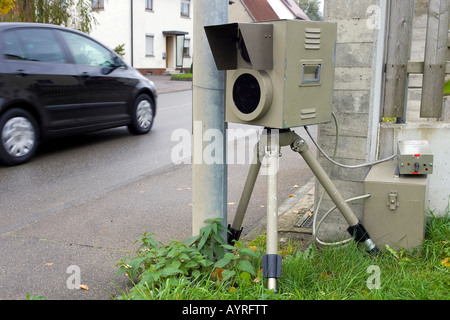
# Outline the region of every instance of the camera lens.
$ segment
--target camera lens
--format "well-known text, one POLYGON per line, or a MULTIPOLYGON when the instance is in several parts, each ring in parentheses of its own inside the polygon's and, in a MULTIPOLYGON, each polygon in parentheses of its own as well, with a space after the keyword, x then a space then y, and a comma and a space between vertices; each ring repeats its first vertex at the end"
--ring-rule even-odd
POLYGON ((261 91, 260 86, 257 79, 252 75, 248 73, 244 73, 237 78, 233 86, 233 100, 235 105, 239 111, 245 114, 250 114, 255 111, 258 106, 260 102, 261 96, 261 91))

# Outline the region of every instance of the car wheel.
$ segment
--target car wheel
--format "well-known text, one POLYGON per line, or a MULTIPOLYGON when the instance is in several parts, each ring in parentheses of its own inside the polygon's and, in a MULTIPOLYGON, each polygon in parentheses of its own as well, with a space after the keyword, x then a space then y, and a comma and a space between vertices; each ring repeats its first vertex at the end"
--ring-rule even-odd
POLYGON ((33 116, 28 112, 22 109, 12 109, 5 112, 0 118, 0 161, 7 165, 16 165, 28 162, 34 154, 38 144, 39 136, 38 126, 33 116))
POLYGON ((153 124, 154 116, 154 104, 153 100, 149 95, 145 94, 140 94, 137 98, 131 112, 131 123, 128 127, 131 133, 136 134, 145 134, 149 132, 153 124))

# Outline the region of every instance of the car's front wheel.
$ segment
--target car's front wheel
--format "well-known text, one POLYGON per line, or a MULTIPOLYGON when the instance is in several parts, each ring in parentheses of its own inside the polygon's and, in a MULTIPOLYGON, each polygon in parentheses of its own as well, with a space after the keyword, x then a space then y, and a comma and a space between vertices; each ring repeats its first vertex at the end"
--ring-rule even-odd
POLYGON ((131 133, 136 134, 145 134, 149 132, 153 124, 154 118, 155 109, 153 99, 149 95, 145 94, 140 94, 137 98, 133 107, 131 111, 131 123, 128 127, 131 133))
POLYGON ((34 155, 39 141, 39 135, 38 126, 35 119, 30 113, 23 109, 15 108, 16 109, 11 109, 2 114, 0 118, 0 161, 7 165, 16 165, 25 163, 34 155))

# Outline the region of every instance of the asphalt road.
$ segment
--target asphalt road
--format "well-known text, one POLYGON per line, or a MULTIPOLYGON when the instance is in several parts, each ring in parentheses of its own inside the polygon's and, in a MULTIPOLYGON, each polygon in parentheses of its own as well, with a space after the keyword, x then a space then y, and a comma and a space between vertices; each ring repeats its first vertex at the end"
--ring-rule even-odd
MULTIPOLYGON (((192 90, 164 93, 159 96, 159 108, 154 126, 150 134, 142 136, 131 136, 125 127, 48 142, 42 146, 32 162, 18 167, 0 167, 0 299, 24 299, 28 291, 33 296, 42 295, 50 299, 109 299, 111 294, 117 294, 117 288, 125 285, 126 279, 115 279, 116 264, 136 248, 135 241, 144 232, 155 233, 155 238, 164 242, 173 239, 184 241, 191 235, 192 205, 192 173, 190 164, 175 165, 171 158, 171 151, 178 142, 170 139, 175 130, 191 131, 192 90), (90 290, 73 290, 68 288, 71 266, 76 266, 81 272, 81 283, 88 285, 90 290)), ((279 199, 286 199, 311 178, 312 174, 299 156, 286 147, 280 160, 279 183, 279 199)), ((228 169, 228 223, 232 222, 248 169, 248 164, 229 164, 228 169)), ((249 230, 265 216, 266 192, 265 176, 259 176, 244 222, 244 231, 249 230)), ((305 137, 304 130, 295 131, 305 137)))

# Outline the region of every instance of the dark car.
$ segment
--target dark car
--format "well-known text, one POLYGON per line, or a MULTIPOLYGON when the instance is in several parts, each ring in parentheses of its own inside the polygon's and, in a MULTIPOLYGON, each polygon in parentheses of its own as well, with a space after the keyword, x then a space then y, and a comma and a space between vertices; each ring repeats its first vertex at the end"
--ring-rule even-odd
POLYGON ((16 165, 29 161, 35 152, 40 140, 127 125, 131 134, 144 134, 150 132, 156 113, 156 91, 153 83, 133 68, 124 63, 118 55, 84 33, 60 26, 32 23, 0 23, 0 161, 7 165, 16 165))

